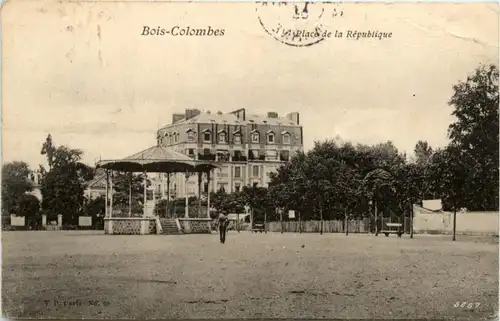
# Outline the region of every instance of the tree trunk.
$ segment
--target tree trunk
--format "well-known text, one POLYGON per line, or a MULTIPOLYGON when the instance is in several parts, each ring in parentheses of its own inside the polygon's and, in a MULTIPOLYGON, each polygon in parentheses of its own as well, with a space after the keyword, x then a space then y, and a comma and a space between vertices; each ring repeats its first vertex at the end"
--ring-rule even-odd
POLYGON ((299 234, 302 234, 302 229, 301 218, 301 214, 299 211, 298 213, 299 229, 299 234))
POLYGON ((346 237, 348 234, 349 226, 348 228, 349 223, 347 213, 347 209, 345 209, 345 227, 346 237))
POLYGON ((377 202, 375 200, 374 204, 375 206, 374 210, 375 214, 375 236, 378 236, 378 215, 377 202))
POLYGON ((323 233, 323 214, 322 203, 320 203, 320 235, 324 234, 323 233))
POLYGON ((281 233, 282 235, 284 231, 283 216, 283 211, 280 209, 279 208, 280 214, 281 229, 281 233))
POLYGON ((267 233, 267 211, 265 211, 264 214, 264 232, 267 233))
POLYGON ((456 202, 454 205, 453 222, 453 234, 452 241, 456 241, 456 202))
POLYGON ((410 238, 413 238, 413 206, 411 202, 410 203, 410 238))

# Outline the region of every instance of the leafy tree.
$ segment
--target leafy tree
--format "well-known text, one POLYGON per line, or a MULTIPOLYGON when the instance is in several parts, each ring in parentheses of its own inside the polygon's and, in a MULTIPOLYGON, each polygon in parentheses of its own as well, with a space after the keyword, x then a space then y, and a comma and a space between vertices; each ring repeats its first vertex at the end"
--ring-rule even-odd
MULTIPOLYGON (((144 200, 144 174, 135 174, 131 173, 113 172, 113 189, 114 193, 113 198, 113 204, 124 208, 128 208, 130 204, 130 195, 132 199, 132 208, 142 207, 144 200)), ((147 187, 151 186, 151 181, 147 178, 147 187)))
POLYGON ((84 182, 93 178, 93 169, 80 162, 83 152, 77 149, 72 149, 65 146, 60 146, 56 148, 52 143, 52 139, 49 134, 42 150, 42 154, 46 154, 50 170, 46 171, 42 166, 41 188, 42 196, 42 208, 45 213, 52 217, 58 214, 62 214, 64 219, 68 224, 75 223, 79 215, 83 213, 84 197, 84 182))
POLYGON ((99 196, 99 197, 92 199, 88 200, 85 205, 85 214, 89 216, 95 217, 98 215, 104 216, 105 212, 105 197, 103 196, 99 196))
POLYGON ((459 157, 457 166, 466 172, 464 184, 467 207, 472 210, 497 210, 499 205, 499 192, 498 188, 499 168, 499 89, 498 84, 499 74, 498 67, 493 66, 481 66, 464 82, 460 82, 453 87, 454 93, 448 104, 455 108, 452 114, 457 120, 449 126, 448 133, 450 140, 450 154, 459 157))
POLYGON ((421 165, 425 165, 429 158, 432 154, 433 152, 432 148, 428 143, 427 141, 420 141, 422 140, 418 141, 414 149, 414 151, 416 159, 416 163, 421 165))
POLYGON ((19 202, 26 192, 32 191, 33 187, 31 182, 28 178, 31 172, 27 163, 19 161, 15 161, 13 162, 4 164, 2 167, 2 215, 9 215, 13 213, 18 213, 19 209, 19 202))
POLYGON ((20 197, 19 202, 19 210, 18 214, 21 216, 25 216, 27 218, 32 218, 38 215, 40 210, 40 202, 36 196, 28 194, 25 194, 20 197))

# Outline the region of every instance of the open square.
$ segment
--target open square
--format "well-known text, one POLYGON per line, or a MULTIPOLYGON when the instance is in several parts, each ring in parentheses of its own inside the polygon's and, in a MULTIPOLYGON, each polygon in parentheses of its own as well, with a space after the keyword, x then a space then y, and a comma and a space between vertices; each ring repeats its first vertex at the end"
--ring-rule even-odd
POLYGON ((262 234, 229 232, 226 244, 220 244, 217 235, 141 236, 110 236, 98 231, 62 231, 58 232, 3 232, 3 313, 6 318, 126 318, 131 319, 174 318, 414 318, 459 319, 481 320, 491 317, 498 308, 498 239, 459 236, 453 243, 450 236, 427 236, 415 235, 415 239, 366 235, 272 233, 262 234))

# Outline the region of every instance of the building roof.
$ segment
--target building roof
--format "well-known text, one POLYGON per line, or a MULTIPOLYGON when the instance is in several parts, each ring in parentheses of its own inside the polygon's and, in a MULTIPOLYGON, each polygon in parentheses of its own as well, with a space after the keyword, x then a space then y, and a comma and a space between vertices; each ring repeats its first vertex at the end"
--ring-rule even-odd
MULTIPOLYGON (((295 122, 289 119, 284 117, 270 118, 264 115, 253 115, 247 114, 245 121, 241 120, 238 120, 236 115, 229 113, 223 114, 207 112, 201 112, 200 114, 194 117, 187 120, 182 120, 174 123, 175 125, 182 124, 195 124, 202 123, 204 124, 213 122, 219 124, 237 125, 260 124, 278 125, 289 126, 298 126, 295 122)), ((172 125, 168 125, 161 128, 164 129, 168 128, 172 125)))

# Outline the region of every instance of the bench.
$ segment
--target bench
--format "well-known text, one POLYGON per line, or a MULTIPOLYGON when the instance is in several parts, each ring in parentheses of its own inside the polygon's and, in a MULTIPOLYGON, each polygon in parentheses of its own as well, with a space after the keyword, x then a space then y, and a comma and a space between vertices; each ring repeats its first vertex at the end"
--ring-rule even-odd
POLYGON ((386 234, 384 235, 387 237, 391 234, 397 234, 398 237, 401 237, 404 232, 400 229, 402 228, 402 224, 400 223, 388 223, 384 224, 389 228, 387 229, 385 229, 379 232, 386 234))
POLYGON ((251 229, 252 233, 258 233, 256 232, 262 233, 265 229, 265 228, 264 224, 254 224, 254 227, 251 229))

